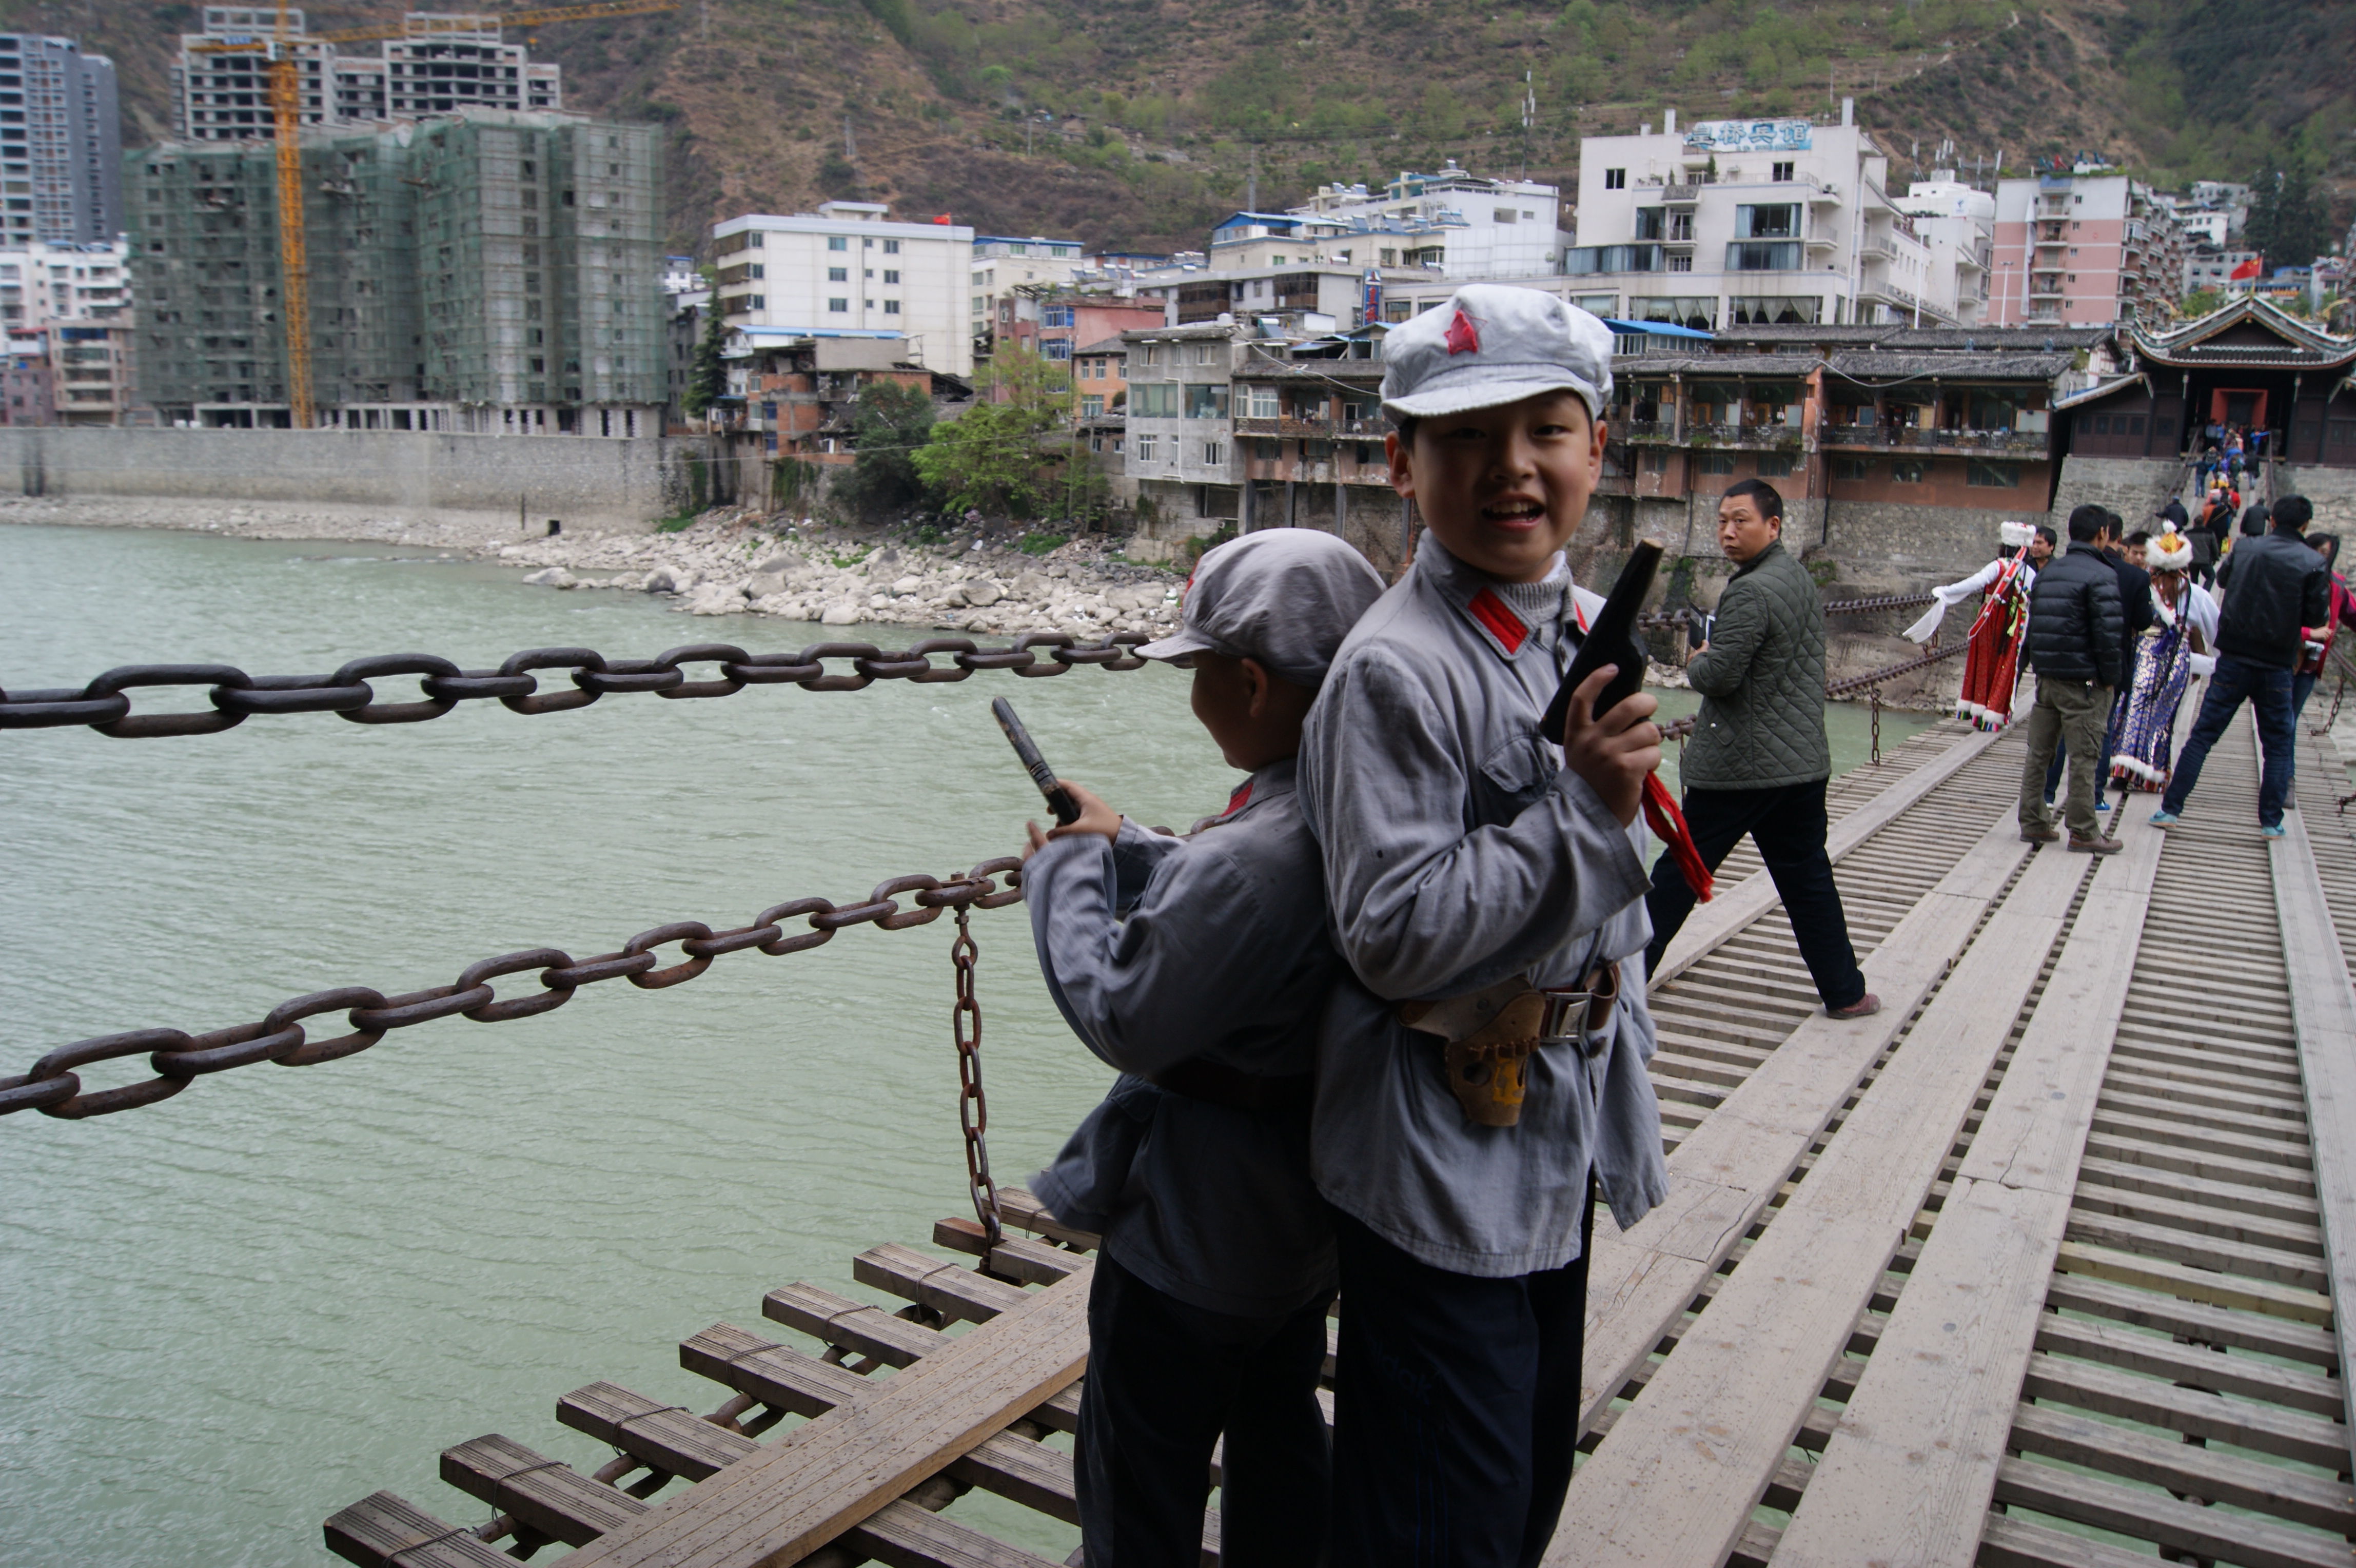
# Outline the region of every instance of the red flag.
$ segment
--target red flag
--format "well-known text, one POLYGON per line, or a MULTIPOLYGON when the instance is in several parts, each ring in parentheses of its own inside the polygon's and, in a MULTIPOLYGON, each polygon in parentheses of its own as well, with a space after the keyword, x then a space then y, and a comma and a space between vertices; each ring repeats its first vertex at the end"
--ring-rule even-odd
POLYGON ((2248 261, 2234 268, 2229 274, 2230 280, 2238 281, 2257 278, 2262 273, 2262 258, 2254 257, 2248 261))
POLYGON ((1481 346, 1474 321, 1460 306, 1444 334, 1444 342, 1451 356, 1466 352, 1479 352, 1481 346))
POLYGON ((952 214, 945 213, 937 216, 930 220, 936 225, 952 225, 952 214))

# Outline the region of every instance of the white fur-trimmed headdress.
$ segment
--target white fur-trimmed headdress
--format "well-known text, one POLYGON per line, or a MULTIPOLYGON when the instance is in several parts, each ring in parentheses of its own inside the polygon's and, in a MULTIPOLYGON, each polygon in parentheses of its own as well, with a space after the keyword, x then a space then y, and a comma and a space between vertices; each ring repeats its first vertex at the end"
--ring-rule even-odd
POLYGON ((2172 529, 2150 540, 2146 548, 2146 566, 2151 570, 2182 571, 2192 564, 2192 548, 2189 540, 2172 529))
POLYGON ((2008 520, 2000 523, 2000 543, 2006 548, 2024 548, 2032 542, 2035 533, 2033 526, 2025 521, 2008 520))

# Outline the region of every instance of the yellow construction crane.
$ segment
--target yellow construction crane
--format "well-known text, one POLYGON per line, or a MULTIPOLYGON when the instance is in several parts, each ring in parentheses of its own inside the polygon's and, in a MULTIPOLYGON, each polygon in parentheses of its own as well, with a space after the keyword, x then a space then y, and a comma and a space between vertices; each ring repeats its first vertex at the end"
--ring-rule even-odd
POLYGON ((295 49, 301 45, 349 43, 477 32, 485 28, 648 14, 676 9, 684 0, 607 0, 507 13, 412 15, 401 25, 292 35, 287 0, 277 0, 275 29, 272 35, 232 35, 191 46, 204 53, 258 53, 265 57, 273 119, 277 177, 277 222, 292 420, 296 428, 310 428, 316 420, 310 348, 307 266, 300 155, 301 78, 295 49))

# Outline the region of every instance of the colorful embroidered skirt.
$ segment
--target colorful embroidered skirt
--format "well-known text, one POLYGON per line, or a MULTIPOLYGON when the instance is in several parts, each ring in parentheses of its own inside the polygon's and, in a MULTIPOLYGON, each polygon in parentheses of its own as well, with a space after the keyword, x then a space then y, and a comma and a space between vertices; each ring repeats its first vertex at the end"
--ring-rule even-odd
POLYGON ((2166 788, 2171 770, 2171 740, 2177 715, 2190 679, 2190 654, 2181 625, 2154 627, 2137 637, 2133 681, 2115 703, 2108 737, 2113 779, 2127 789, 2158 792, 2166 788))
POLYGON ((2020 618, 2004 613, 1983 613, 1971 630, 1956 710, 1958 716, 1967 718, 1982 730, 1994 731, 2006 727, 2012 716, 2020 650, 2020 618))

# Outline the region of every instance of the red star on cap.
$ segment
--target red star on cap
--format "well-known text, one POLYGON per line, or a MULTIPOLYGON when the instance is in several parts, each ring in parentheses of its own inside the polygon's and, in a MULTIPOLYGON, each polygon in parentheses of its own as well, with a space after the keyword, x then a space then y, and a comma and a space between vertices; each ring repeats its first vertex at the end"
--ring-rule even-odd
POLYGON ((1480 351, 1481 347, 1474 320, 1459 306, 1445 334, 1444 339, 1450 355, 1480 351))

